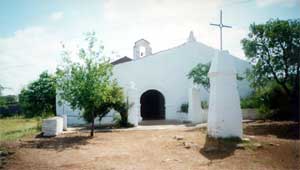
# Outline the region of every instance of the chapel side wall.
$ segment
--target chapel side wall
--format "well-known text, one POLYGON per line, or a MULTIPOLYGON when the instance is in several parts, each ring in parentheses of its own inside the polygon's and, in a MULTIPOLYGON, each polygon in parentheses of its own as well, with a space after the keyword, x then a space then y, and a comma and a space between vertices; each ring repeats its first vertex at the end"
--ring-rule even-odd
MULTIPOLYGON (((78 125, 82 125, 87 124, 87 123, 80 114, 80 111, 77 109, 73 110, 69 104, 65 101, 61 101, 62 103, 61 105, 59 102, 59 95, 56 95, 56 112, 57 116, 60 116, 67 115, 67 122, 68 126, 78 125)), ((110 111, 106 116, 102 118, 101 123, 102 124, 109 124, 113 123, 113 118, 115 114, 115 111, 110 111)), ((98 124, 99 124, 99 120, 97 119, 95 119, 95 123, 98 124)))

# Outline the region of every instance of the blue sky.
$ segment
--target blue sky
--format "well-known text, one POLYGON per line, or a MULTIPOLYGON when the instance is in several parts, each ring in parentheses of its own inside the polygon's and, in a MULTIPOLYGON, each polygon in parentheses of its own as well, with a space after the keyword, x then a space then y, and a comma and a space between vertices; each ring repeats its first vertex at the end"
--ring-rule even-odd
POLYGON ((197 40, 215 48, 219 47, 218 30, 208 24, 218 22, 219 9, 223 9, 224 23, 234 27, 224 31, 224 48, 238 57, 245 58, 239 41, 247 35, 249 24, 254 23, 263 23, 272 18, 289 19, 300 18, 300 0, 213 0, 209 1, 203 0, 147 0, 143 1, 137 0, 59 0, 9 0, 11 1, 0 1, 0 84, 10 89, 5 90, 5 94, 16 94, 31 81, 35 79, 43 70, 55 71, 56 66, 61 62, 61 41, 71 50, 75 50, 82 45, 83 33, 89 31, 95 31, 105 47, 109 55, 114 59, 123 56, 132 56, 132 48, 135 41, 141 38, 145 38, 150 42, 154 52, 170 48, 185 42, 189 32, 193 30, 197 40))

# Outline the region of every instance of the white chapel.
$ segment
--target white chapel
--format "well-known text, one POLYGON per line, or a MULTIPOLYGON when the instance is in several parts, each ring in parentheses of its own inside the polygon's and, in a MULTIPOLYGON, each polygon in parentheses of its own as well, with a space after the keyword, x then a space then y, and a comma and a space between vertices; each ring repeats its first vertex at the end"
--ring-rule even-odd
MULTIPOLYGON (((202 115, 207 113, 200 111, 197 116, 190 107, 188 113, 183 113, 179 110, 182 104, 187 103, 192 107, 191 98, 193 102, 208 101, 209 95, 209 91, 200 86, 195 87, 192 80, 188 79, 187 74, 199 63, 208 64, 219 50, 215 49, 197 41, 192 31, 186 40, 181 45, 154 53, 152 53, 151 43, 144 39, 140 39, 133 44, 133 57, 124 57, 112 62, 113 66, 113 75, 116 79, 133 105, 129 112, 129 121, 137 126, 142 120, 158 120, 158 119, 183 121, 188 120, 192 122, 203 122, 207 121, 207 115, 202 115), (194 89, 198 95, 192 97, 191 93, 194 89)), ((69 125, 80 124, 85 123, 78 110, 73 110, 66 104, 61 105, 57 104, 57 115, 65 115, 69 125)), ((250 64, 243 60, 226 52, 226 58, 231 58, 235 67, 236 71, 239 75, 245 75, 246 69, 250 68, 250 64)), ((251 90, 248 80, 244 79, 237 82, 238 94, 242 98, 250 94, 251 90)), ((107 116, 103 118, 101 123, 111 123, 116 112, 111 111, 107 116)), ((200 108, 199 110, 204 110, 200 108)))

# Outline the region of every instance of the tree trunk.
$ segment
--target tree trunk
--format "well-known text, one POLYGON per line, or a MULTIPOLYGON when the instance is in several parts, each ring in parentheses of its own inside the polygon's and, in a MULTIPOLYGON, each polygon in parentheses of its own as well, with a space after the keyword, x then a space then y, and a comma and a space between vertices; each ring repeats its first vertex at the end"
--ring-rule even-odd
POLYGON ((297 67, 297 71, 295 79, 295 83, 293 88, 293 92, 291 96, 292 102, 292 111, 295 116, 294 119, 295 120, 299 121, 300 119, 300 94, 299 90, 300 86, 299 84, 300 80, 300 74, 299 70, 300 68, 300 64, 298 64, 297 67))
POLYGON ((92 114, 93 118, 92 118, 91 131, 90 136, 93 137, 94 135, 94 126, 95 128, 94 124, 95 116, 94 115, 94 111, 92 114))

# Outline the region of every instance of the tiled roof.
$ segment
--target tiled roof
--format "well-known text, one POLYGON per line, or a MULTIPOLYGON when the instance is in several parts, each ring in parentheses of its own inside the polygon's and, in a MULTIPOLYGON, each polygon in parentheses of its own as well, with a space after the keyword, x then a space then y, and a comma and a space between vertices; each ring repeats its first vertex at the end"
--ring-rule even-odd
POLYGON ((132 61, 132 59, 126 56, 123 57, 112 62, 110 63, 113 65, 115 65, 123 63, 132 61))

